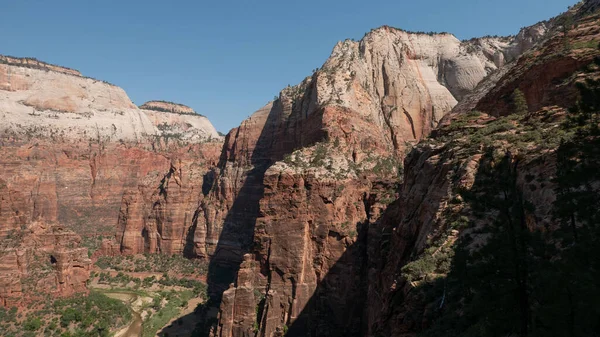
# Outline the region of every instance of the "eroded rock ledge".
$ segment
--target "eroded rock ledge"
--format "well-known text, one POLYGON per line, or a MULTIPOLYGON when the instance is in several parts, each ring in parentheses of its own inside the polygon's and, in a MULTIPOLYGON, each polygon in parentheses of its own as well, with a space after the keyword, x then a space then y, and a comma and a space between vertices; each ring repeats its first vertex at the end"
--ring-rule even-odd
POLYGON ((191 108, 185 105, 171 102, 156 100, 158 101, 149 101, 138 107, 141 109, 159 111, 166 112, 182 114, 196 114, 196 112, 191 108))

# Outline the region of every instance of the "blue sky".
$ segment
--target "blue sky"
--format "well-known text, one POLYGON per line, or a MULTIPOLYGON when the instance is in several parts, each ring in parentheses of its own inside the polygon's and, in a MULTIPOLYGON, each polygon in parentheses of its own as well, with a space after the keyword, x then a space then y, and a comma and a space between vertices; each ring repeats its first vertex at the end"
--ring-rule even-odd
POLYGON ((564 11, 577 0, 455 0, 403 1, 399 0, 291 1, 222 1, 90 0, 0 0, 0 54, 31 57, 80 70, 84 75, 108 81, 124 88, 138 106, 147 100, 156 99, 180 102, 209 117, 218 130, 226 132, 270 100, 285 86, 298 83, 326 60, 336 42, 348 38, 359 39, 372 28, 387 25, 414 31, 448 31, 461 39, 491 34, 506 35, 515 34, 520 28, 551 17, 564 11))

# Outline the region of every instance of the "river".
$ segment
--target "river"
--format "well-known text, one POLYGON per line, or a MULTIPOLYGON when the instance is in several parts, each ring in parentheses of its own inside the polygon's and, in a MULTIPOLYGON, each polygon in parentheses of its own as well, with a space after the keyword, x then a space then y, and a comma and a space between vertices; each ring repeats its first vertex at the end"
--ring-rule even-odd
POLYGON ((141 337, 143 329, 142 328, 142 318, 140 313, 132 303, 137 302, 140 296, 134 293, 124 292, 104 292, 105 295, 111 298, 117 299, 123 302, 128 305, 132 312, 132 322, 126 327, 116 333, 114 337, 141 337))

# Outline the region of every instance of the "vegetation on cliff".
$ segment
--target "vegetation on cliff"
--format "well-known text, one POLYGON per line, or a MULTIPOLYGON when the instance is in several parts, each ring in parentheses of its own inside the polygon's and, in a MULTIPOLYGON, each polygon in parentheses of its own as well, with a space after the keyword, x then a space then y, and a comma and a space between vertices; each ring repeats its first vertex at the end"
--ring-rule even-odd
POLYGON ((461 175, 456 175, 454 195, 445 213, 446 228, 461 230, 455 242, 446 239, 431 243, 422 254, 403 268, 404 277, 415 285, 410 320, 429 322, 421 332, 422 336, 590 336, 599 331, 598 319, 600 314, 596 304, 600 297, 600 253, 598 249, 600 240, 600 195, 598 191, 600 159, 600 81, 596 80, 597 59, 580 77, 576 85, 580 93, 578 102, 566 114, 561 108, 551 108, 535 113, 528 113, 522 106, 523 98, 520 93, 513 94, 515 113, 506 117, 490 118, 475 112, 458 118, 429 141, 456 153, 456 164, 460 166, 474 156, 480 156, 472 187, 458 185, 461 175), (544 205, 535 199, 535 190, 553 188, 556 197, 551 206, 551 219, 539 219, 541 212, 535 209, 544 205), (539 174, 542 167, 554 167, 555 175, 539 174), (456 227, 456 218, 461 223, 456 227))

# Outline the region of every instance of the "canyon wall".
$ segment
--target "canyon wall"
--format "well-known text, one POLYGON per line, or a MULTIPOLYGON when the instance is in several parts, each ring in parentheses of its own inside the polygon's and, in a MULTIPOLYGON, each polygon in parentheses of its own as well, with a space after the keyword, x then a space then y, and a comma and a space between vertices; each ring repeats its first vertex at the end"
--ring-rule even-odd
MULTIPOLYGON (((72 231, 82 238, 72 242, 73 247, 89 248, 90 254, 127 254, 150 253, 181 254, 192 250, 191 230, 198 216, 196 211, 203 197, 202 188, 204 179, 210 179, 209 169, 217 164, 222 145, 222 139, 207 119, 192 112, 183 116, 172 112, 137 109, 122 89, 107 83, 84 77, 78 72, 52 66, 36 60, 2 57, 0 64, 0 229, 4 241, 11 242, 30 225, 38 222, 72 231)), ((27 277, 27 268, 10 262, 0 272, 4 278, 17 283, 27 277)), ((61 257, 55 256, 59 261, 51 266, 60 277, 76 271, 61 257)), ((61 293, 67 295, 86 288, 65 282, 61 293)), ((12 303, 23 294, 13 292, 5 298, 5 304, 12 303)), ((24 242, 24 251, 30 248, 24 242)))
POLYGON ((77 234, 58 225, 51 225, 40 222, 32 222, 22 227, 10 229, 3 228, 1 234, 2 243, 0 247, 0 306, 11 306, 23 304, 23 300, 43 299, 47 296, 69 296, 79 292, 87 292, 86 282, 89 278, 91 266, 91 261, 88 256, 88 248, 80 247, 81 239, 77 234))
MULTIPOLYGON (((583 301, 597 291, 594 286, 580 288, 569 284, 572 276, 564 269, 577 263, 572 260, 588 254, 598 238, 584 209, 592 199, 586 199, 585 193, 598 194, 598 175, 586 170, 597 165, 594 153, 598 137, 594 130, 598 119, 571 124, 579 113, 597 113, 597 96, 590 91, 597 90, 600 15, 576 8, 571 12, 577 23, 565 34, 554 34, 543 44, 523 56, 502 75, 494 86, 480 86, 472 95, 479 99, 472 107, 482 111, 453 110, 432 137, 418 145, 405 160, 405 175, 398 200, 388 207, 380 222, 382 231, 390 235, 378 244, 386 252, 374 251, 368 256, 373 268, 366 309, 370 336, 414 336, 464 335, 477 329, 479 335, 507 334, 516 331, 546 335, 585 334, 595 329, 595 320, 580 319, 579 328, 573 327, 554 310, 566 291, 583 301), (567 234, 590 227, 590 247, 578 253, 569 250, 583 244, 567 234), (513 92, 518 89, 524 94, 526 111, 519 113, 513 92), (468 295, 474 291, 485 295, 485 305, 468 295), (551 258, 561 267, 544 265, 538 261, 551 258), (513 246, 509 238, 522 241, 523 249, 513 246), (514 322, 502 328, 494 322, 498 320, 514 322), (513 272, 526 261, 531 264, 518 273, 513 272), (485 282, 494 282, 498 287, 487 288, 485 282), (523 292, 513 294, 503 286, 523 292), (562 245, 562 249, 554 250, 555 245, 562 245), (548 310, 535 310, 540 305, 548 310), (582 135, 572 137, 571 131, 582 135), (545 286, 553 289, 546 293, 545 286), (501 299, 502 290, 507 298, 501 299)), ((587 267, 581 266, 581 274, 594 273, 587 267)))
POLYGON ((8 261, 0 266, 0 280, 5 286, 0 298, 4 305, 17 304, 32 270, 46 270, 43 283, 58 294, 68 295, 83 289, 90 263, 83 245, 98 255, 153 253, 178 254, 210 260, 208 279, 212 305, 219 305, 217 324, 207 327, 212 336, 412 336, 436 326, 445 313, 446 296, 456 296, 456 289, 442 282, 453 277, 454 248, 468 236, 481 248, 489 237, 476 232, 490 227, 485 218, 502 218, 502 210, 487 210, 481 218, 467 192, 485 194, 488 187, 506 178, 482 179, 502 165, 512 168, 506 192, 535 207, 521 210, 520 223, 529 228, 554 228, 551 205, 557 198, 551 176, 556 175, 556 128, 578 96, 576 81, 593 78, 597 36, 598 21, 588 16, 594 1, 573 10, 579 25, 566 36, 557 30, 557 18, 525 28, 515 37, 489 37, 460 41, 448 33, 413 33, 385 26, 369 32, 359 42, 348 40, 338 43, 323 66, 299 84, 282 90, 278 98, 250 116, 222 139, 208 120, 184 105, 154 100, 137 108, 119 87, 80 76, 79 72, 30 60, 0 57, 0 167, 0 232, 8 246, 1 249, 8 261), (521 91, 530 114, 514 117, 516 88, 521 91), (27 249, 15 249, 18 245, 37 247, 46 264, 34 267, 27 249))
MULTIPOLYGON (((485 78, 545 37, 549 23, 540 23, 511 38, 484 38, 461 42, 449 34, 411 33, 388 27, 373 30, 358 42, 348 40, 337 44, 324 66, 298 85, 284 89, 277 100, 255 113, 227 136, 213 191, 208 197, 217 203, 204 204, 203 212, 209 216, 199 238, 206 232, 220 232, 220 238, 206 251, 226 251, 227 260, 240 262, 237 277, 219 278, 219 259, 213 259, 212 279, 221 283, 216 289, 228 288, 222 295, 218 324, 211 332, 216 336, 279 336, 285 335, 364 336, 370 329, 364 309, 368 301, 365 290, 377 271, 375 254, 383 258, 377 247, 384 241, 389 242, 390 234, 380 222, 384 209, 398 197, 398 186, 402 172, 402 159, 413 144, 426 137, 444 116, 485 78), (218 200, 233 200, 224 205, 218 200)), ((196 246, 209 246, 200 240, 196 246)))

